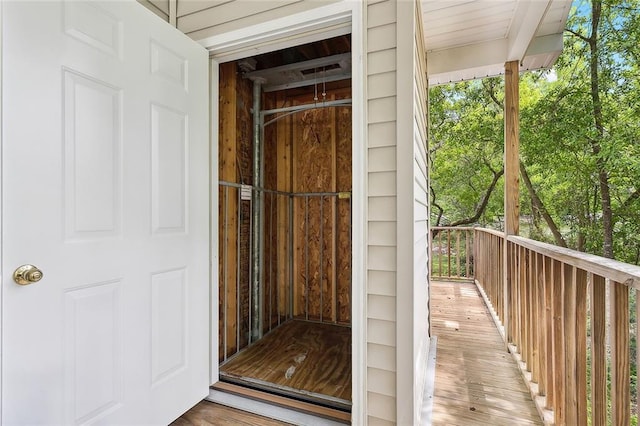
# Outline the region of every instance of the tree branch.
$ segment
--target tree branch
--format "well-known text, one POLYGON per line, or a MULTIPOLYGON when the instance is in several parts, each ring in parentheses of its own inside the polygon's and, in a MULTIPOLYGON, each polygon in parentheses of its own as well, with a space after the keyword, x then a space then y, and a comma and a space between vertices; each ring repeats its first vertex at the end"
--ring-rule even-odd
POLYGON ((493 172, 494 176, 481 201, 473 215, 470 217, 459 220, 447 225, 452 227, 470 224, 477 222, 484 212, 488 204, 490 197, 498 182, 500 178, 504 173, 504 168, 497 172, 493 172))
POLYGON ((640 199, 640 188, 637 188, 622 204, 622 209, 626 209, 630 207, 636 200, 640 199))
POLYGON ((529 192, 533 204, 543 217, 554 237, 556 245, 567 248, 566 242, 553 219, 537 194, 530 179, 523 162, 521 160, 519 165, 520 169, 520 173, 529 192))
POLYGON ((590 40, 589 38, 568 28, 565 28, 565 31, 581 39, 586 42, 589 42, 590 40))
POLYGON ((431 201, 431 205, 437 209, 438 211, 438 215, 437 217, 435 226, 440 226, 441 219, 444 211, 442 207, 436 203, 436 195, 434 190, 432 186, 430 184, 431 201))

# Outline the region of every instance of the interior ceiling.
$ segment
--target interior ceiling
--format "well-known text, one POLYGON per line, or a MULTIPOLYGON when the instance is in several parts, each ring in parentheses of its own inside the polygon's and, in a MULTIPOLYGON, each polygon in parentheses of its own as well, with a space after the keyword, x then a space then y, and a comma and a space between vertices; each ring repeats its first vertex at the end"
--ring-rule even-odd
POLYGON ((266 53, 252 57, 257 61, 256 66, 256 70, 262 70, 324 57, 351 52, 351 34, 339 36, 277 51, 266 53))
MULTIPOLYGON (((504 74, 504 63, 515 60, 519 61, 521 70, 543 69, 551 67, 561 52, 563 45, 563 32, 573 0, 421 0, 425 43, 427 51, 427 66, 430 85, 435 85, 504 74)), ((351 52, 351 35, 342 35, 336 37, 255 56, 256 63, 255 72, 288 65, 351 52)))

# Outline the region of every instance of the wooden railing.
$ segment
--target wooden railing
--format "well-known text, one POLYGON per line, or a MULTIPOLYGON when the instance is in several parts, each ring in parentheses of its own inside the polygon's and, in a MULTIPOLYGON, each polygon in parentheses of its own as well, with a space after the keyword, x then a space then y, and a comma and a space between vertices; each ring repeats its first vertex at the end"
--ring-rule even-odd
MULTIPOLYGON (((638 346, 638 320, 640 313, 640 282, 640 267, 635 266, 515 236, 504 237, 503 233, 485 229, 475 228, 473 243, 475 280, 493 310, 508 347, 518 360, 545 422, 560 425, 630 425, 637 421, 640 386, 636 372, 640 362, 638 346)), ((432 253, 432 269, 437 261, 437 253, 432 253)), ((445 227, 439 233, 448 233, 445 227)))
POLYGON ((473 268, 473 244, 474 228, 466 227, 432 227, 431 232, 431 277, 438 279, 458 279, 473 280, 474 275, 473 268))

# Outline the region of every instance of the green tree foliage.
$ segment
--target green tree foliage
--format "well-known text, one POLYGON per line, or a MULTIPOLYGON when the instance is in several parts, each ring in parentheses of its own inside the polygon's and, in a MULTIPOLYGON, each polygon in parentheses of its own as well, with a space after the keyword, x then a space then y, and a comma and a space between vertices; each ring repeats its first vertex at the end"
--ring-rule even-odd
MULTIPOLYGON (((521 118, 520 130, 521 161, 537 197, 532 198, 529 190, 521 184, 522 233, 533 238, 558 243, 550 231, 550 226, 555 226, 569 247, 636 264, 640 264, 640 0, 576 0, 567 25, 564 50, 552 71, 529 72, 521 75, 520 96, 521 118), (541 214, 540 202, 548 215, 541 214)), ((440 208, 432 206, 432 223, 444 225, 477 218, 473 223, 500 228, 503 213, 502 196, 502 181, 494 188, 482 212, 476 213, 496 174, 502 170, 503 137, 502 103, 504 90, 502 77, 435 87, 430 90, 430 102, 432 173, 432 195, 440 208)))

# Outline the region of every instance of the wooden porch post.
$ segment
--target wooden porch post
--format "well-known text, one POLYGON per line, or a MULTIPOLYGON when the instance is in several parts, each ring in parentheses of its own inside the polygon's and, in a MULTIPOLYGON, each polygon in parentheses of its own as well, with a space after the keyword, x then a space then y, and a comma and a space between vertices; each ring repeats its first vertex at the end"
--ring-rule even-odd
POLYGON ((505 187, 504 199, 505 231, 506 235, 519 235, 519 199, 519 61, 512 61, 505 64, 505 105, 504 109, 505 141, 504 147, 505 187))
POLYGON ((519 107, 519 60, 505 63, 504 139, 504 180, 505 184, 504 193, 505 242, 503 258, 504 266, 503 270, 504 300, 505 311, 504 322, 506 345, 512 340, 512 333, 510 332, 513 308, 515 308, 509 304, 515 302, 511 296, 511 282, 514 276, 509 266, 510 262, 509 245, 505 237, 519 234, 519 107))

